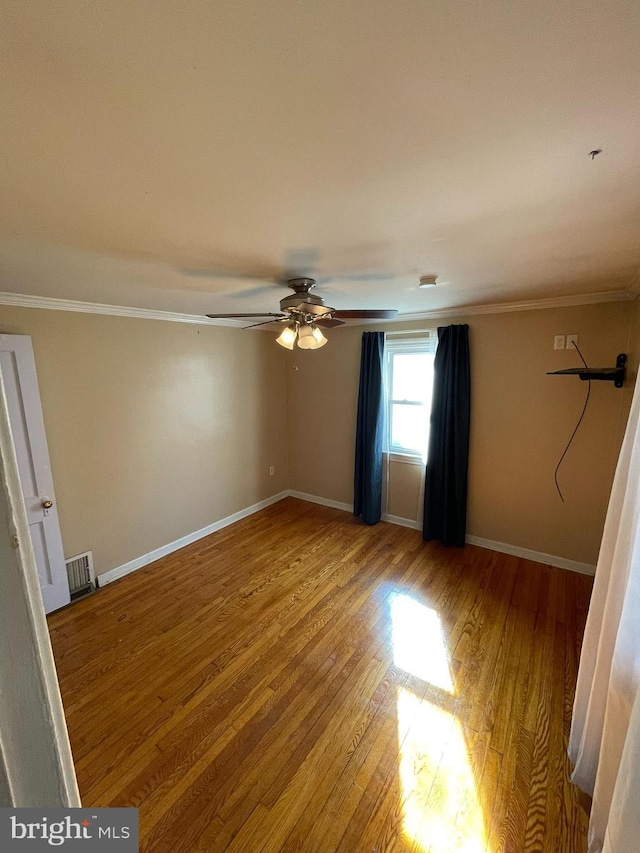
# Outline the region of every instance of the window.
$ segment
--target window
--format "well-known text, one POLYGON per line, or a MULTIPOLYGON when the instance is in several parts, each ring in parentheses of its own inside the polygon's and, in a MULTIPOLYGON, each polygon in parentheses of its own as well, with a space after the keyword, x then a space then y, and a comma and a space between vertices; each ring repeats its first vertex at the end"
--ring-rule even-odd
POLYGON ((387 416, 387 436, 386 449, 391 453, 419 456, 425 459, 427 454, 433 379, 433 367, 437 337, 435 330, 418 339, 385 340, 387 416))

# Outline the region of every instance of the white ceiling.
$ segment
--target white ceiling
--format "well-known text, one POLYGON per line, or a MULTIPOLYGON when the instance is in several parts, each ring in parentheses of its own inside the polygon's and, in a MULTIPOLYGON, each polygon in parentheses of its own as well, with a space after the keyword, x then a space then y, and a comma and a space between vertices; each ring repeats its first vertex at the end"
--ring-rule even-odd
POLYGON ((208 1, 0 0, 1 29, 0 290, 179 312, 273 311, 286 290, 263 280, 307 273, 327 280, 320 291, 335 308, 397 308, 402 312, 421 312, 444 307, 633 289, 640 266, 640 5, 637 1, 485 0, 480 3, 432 0, 324 0, 208 1), (419 274, 438 273, 439 286, 418 290, 419 274), (587 152, 603 149, 592 162, 587 152))

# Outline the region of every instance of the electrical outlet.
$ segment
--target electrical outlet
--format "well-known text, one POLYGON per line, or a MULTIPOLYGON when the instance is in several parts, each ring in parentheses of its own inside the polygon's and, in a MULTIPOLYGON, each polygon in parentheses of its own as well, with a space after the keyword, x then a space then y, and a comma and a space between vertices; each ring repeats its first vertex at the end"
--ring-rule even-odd
POLYGON ((565 348, 565 335, 556 335, 554 338, 554 350, 560 350, 565 348))
POLYGON ((274 476, 275 472, 275 468, 274 466, 270 466, 269 468, 269 472, 270 476, 274 476))
POLYGON ((566 335, 566 348, 573 350, 578 345, 578 335, 576 334, 566 335), (575 347, 574 346, 575 343, 575 347))

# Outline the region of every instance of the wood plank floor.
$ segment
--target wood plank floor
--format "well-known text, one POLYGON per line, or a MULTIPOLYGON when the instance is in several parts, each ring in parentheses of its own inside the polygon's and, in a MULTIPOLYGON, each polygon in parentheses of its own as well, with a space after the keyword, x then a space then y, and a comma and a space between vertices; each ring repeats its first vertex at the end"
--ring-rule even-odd
POLYGON ((569 780, 566 750, 578 657, 591 585, 589 578, 474 547, 453 550, 422 542, 419 532, 383 523, 370 529, 343 512, 289 498, 117 582, 48 619, 84 806, 139 806, 142 851, 205 851, 276 852, 463 851, 585 851, 587 817, 569 780))

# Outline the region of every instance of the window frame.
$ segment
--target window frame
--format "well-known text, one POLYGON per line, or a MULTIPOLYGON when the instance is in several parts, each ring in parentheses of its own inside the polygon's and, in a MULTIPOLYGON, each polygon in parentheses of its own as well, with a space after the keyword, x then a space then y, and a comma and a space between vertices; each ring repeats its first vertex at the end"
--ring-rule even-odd
POLYGON ((385 435, 384 450, 391 460, 395 458, 399 461, 417 461, 421 462, 426 458, 426 454, 417 449, 408 449, 392 443, 392 421, 394 405, 415 405, 422 406, 427 405, 419 401, 401 400, 394 400, 392 396, 393 382, 393 356, 403 354, 422 353, 435 354, 437 343, 437 329, 421 331, 419 338, 404 338, 392 339, 386 338, 385 343, 384 365, 385 395, 385 435))

